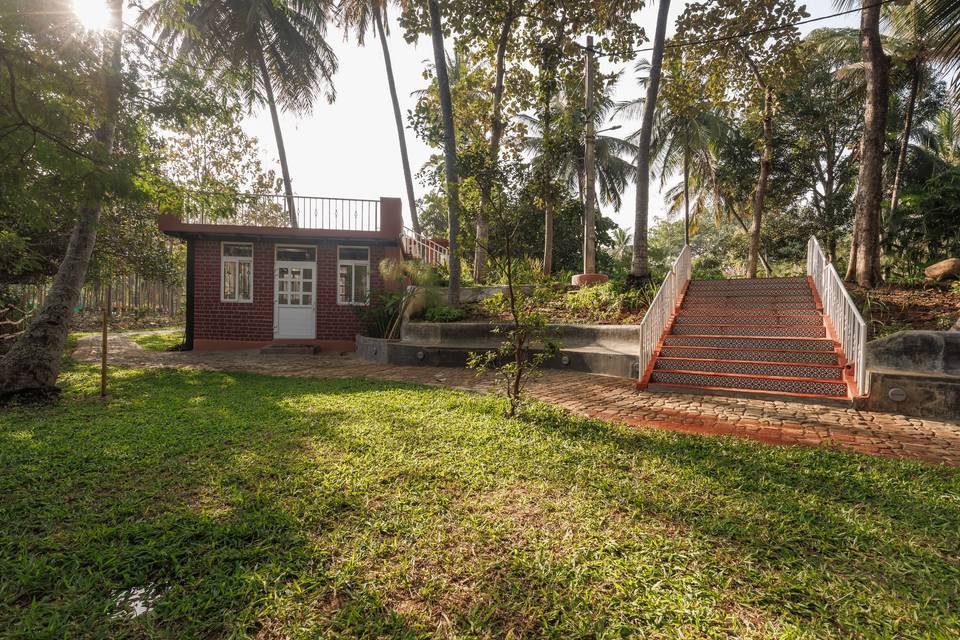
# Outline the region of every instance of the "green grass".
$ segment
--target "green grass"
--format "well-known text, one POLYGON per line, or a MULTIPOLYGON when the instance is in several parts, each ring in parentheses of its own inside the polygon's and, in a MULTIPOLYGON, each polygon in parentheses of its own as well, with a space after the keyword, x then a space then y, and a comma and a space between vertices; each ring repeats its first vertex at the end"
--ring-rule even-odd
POLYGON ((816 449, 769 447, 749 442, 616 427, 536 406, 522 419, 504 420, 501 401, 477 395, 384 382, 304 379, 176 370, 115 370, 110 402, 96 400, 95 369, 76 365, 65 372, 65 392, 59 406, 0 410, 0 636, 13 638, 382 637, 575 637, 946 638, 960 634, 960 475, 957 470, 816 449), (117 593, 139 586, 156 590, 152 611, 132 619, 118 614, 117 593))
POLYGON ((169 331, 146 333, 139 333, 128 335, 129 339, 136 343, 146 350, 153 351, 167 351, 183 342, 183 332, 179 330, 175 331, 169 331))

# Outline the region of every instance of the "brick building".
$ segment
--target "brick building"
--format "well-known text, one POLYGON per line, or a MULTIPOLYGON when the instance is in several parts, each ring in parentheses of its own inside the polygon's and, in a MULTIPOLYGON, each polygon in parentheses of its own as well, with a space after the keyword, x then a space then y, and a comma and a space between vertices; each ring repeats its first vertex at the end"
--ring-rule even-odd
POLYGON ((400 200, 393 197, 370 201, 297 197, 299 227, 208 223, 202 215, 189 223, 171 216, 160 216, 159 227, 165 234, 182 239, 187 243, 186 348, 201 350, 226 350, 255 348, 275 344, 309 344, 331 350, 352 350, 360 324, 358 312, 384 285, 377 266, 385 258, 403 259, 424 242, 404 230, 400 200))

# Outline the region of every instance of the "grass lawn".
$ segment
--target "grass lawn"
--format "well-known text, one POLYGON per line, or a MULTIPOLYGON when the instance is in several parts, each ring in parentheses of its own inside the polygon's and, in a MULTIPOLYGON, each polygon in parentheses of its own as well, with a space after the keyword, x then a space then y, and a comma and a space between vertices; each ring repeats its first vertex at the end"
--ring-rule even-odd
POLYGON ((303 379, 174 370, 121 370, 114 372, 111 402, 97 401, 95 369, 69 366, 59 406, 0 410, 0 636, 20 638, 373 637, 574 637, 945 638, 960 635, 960 470, 816 449, 770 447, 745 441, 622 428, 537 407, 521 420, 502 419, 500 401, 472 394, 384 382, 303 379), (136 617, 124 614, 138 591, 153 609, 136 617))
POLYGON ((143 349, 151 351, 168 351, 172 348, 182 343, 184 339, 184 335, 181 329, 167 331, 146 333, 135 333, 128 335, 129 339, 142 347, 143 349))

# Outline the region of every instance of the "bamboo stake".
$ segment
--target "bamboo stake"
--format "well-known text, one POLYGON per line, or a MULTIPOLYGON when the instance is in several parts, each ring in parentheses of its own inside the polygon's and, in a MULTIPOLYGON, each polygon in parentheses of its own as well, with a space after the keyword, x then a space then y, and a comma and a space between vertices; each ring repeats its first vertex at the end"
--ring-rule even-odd
POLYGON ((108 347, 108 329, 110 316, 111 296, 111 283, 108 279, 105 294, 105 302, 103 306, 101 358, 101 383, 100 394, 101 398, 105 398, 107 394, 108 347))

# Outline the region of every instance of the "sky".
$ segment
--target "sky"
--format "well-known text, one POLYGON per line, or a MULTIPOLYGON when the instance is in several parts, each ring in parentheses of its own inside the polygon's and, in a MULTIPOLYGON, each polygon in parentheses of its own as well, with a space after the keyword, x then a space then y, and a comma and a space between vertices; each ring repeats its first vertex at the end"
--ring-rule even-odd
MULTIPOLYGON (((300 116, 281 112, 280 120, 289 162, 294 193, 303 195, 363 198, 402 197, 405 220, 409 220, 397 137, 380 42, 369 37, 364 47, 343 40, 341 32, 331 29, 330 40, 339 58, 339 70, 334 79, 338 97, 332 105, 318 99, 311 114, 300 116)), ((423 69, 432 62, 432 51, 428 37, 415 44, 405 43, 400 27, 395 27, 388 39, 401 109, 405 114, 414 104, 411 93, 424 87, 423 69)), ((269 111, 264 108, 244 121, 245 131, 259 139, 265 165, 280 171, 269 111)), ((632 73, 633 62, 612 66, 601 61, 601 72, 627 70, 615 91, 616 100, 635 99, 640 93, 632 73)), ((602 213, 627 230, 632 229, 634 217, 634 188, 632 183, 625 192, 620 212, 601 205, 602 213)), ((434 151, 424 144, 407 127, 406 138, 412 170, 415 174, 434 151)), ((800 27, 802 35, 821 27, 857 27, 860 14, 854 13, 800 27)), ((634 16, 652 40, 658 5, 652 4, 634 16)), ((665 209, 657 180, 651 186, 650 212, 654 221, 663 217, 665 209)), ((811 0, 806 6, 811 18, 836 13, 832 0, 811 0)), ((673 26, 686 2, 673 2, 669 16, 668 38, 673 32, 673 26)), ((623 128, 607 135, 627 135, 639 126, 638 122, 622 121, 623 128)), ((415 193, 419 199, 425 190, 415 179, 415 193)))

